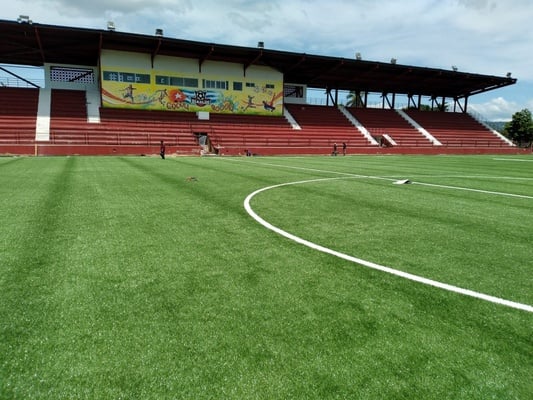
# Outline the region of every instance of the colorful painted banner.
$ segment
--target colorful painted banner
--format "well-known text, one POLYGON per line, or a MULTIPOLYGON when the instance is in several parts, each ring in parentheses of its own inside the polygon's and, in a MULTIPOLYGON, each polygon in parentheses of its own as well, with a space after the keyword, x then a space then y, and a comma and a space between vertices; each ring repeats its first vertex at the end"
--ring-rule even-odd
POLYGON ((124 68, 116 69, 103 67, 101 88, 102 96, 102 103, 104 107, 192 112, 203 111, 214 113, 225 113, 259 115, 274 115, 279 116, 283 114, 283 84, 282 80, 273 82, 243 81, 229 81, 225 78, 217 77, 207 79, 203 76, 183 77, 175 76, 159 71, 128 70, 124 68))

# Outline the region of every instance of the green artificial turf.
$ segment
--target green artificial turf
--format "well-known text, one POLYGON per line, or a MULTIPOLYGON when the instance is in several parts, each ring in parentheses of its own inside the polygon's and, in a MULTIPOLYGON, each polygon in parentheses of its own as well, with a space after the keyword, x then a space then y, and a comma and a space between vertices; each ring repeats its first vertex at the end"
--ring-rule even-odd
POLYGON ((255 190, 282 183, 301 182, 260 192, 250 202, 254 211, 273 225, 312 242, 363 259, 453 285, 533 306, 531 246, 533 235, 533 161, 532 157, 456 156, 355 156, 351 157, 185 158, 113 157, 0 158, 0 399, 13 399, 529 399, 533 390, 533 314, 405 280, 307 248, 264 228, 245 212, 244 199, 255 190), (411 179, 411 185, 392 185, 396 179, 411 179))

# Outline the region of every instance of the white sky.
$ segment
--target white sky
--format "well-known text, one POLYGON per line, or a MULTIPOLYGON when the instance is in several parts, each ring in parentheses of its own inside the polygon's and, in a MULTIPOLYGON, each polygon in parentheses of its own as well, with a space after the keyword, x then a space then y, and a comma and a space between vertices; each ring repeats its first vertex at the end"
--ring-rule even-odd
POLYGON ((480 113, 491 120, 509 120, 512 114, 525 108, 533 110, 533 0, 292 0, 26 0, 7 0, 0 9, 0 19, 15 20, 21 15, 27 15, 37 23, 102 29, 106 29, 107 21, 114 21, 117 31, 131 32, 152 35, 157 27, 163 29, 166 37, 242 46, 256 47, 258 41, 263 41, 266 48, 296 52, 351 58, 359 51, 366 60, 387 62, 394 56, 398 63, 425 67, 449 69, 454 65, 461 71, 500 76, 504 76, 509 72, 518 80, 517 84, 471 97, 469 101, 469 109, 480 113))

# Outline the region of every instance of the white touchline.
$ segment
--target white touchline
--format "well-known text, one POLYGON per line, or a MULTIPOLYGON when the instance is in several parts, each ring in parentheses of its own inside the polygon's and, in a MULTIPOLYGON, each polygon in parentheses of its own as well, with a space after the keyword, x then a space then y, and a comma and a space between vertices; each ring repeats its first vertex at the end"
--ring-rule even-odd
MULTIPOLYGON (((250 163, 262 165, 293 169, 304 170, 314 172, 326 173, 338 175, 342 175, 348 177, 366 178, 371 179, 394 181, 399 177, 393 178, 349 173, 343 172, 325 170, 310 168, 300 167, 269 163, 259 163, 247 161, 250 163)), ((412 183, 418 185, 434 187, 445 189, 449 189, 467 191, 501 196, 510 197, 533 199, 533 196, 524 195, 502 192, 490 191, 479 189, 455 186, 435 184, 421 182, 412 180, 412 183)), ((239 160, 231 160, 237 162, 244 162, 239 160)))
POLYGON ((493 160, 500 161, 508 161, 525 162, 533 162, 533 159, 515 159, 497 158, 493 158, 493 160))
POLYGON ((344 178, 320 178, 279 184, 266 187, 259 189, 248 195, 244 201, 244 206, 248 214, 263 226, 291 240, 311 248, 358 264, 370 268, 384 272, 417 282, 453 292, 509 307, 526 311, 533 312, 533 306, 515 302, 451 285, 436 281, 381 265, 345 254, 322 246, 294 235, 279 228, 271 224, 262 218, 254 211, 250 205, 251 199, 258 194, 265 191, 285 186, 315 182, 333 180, 338 180, 344 178))
POLYGON ((413 181, 412 183, 414 184, 435 187, 449 189, 468 191, 502 196, 522 198, 533 199, 533 197, 531 196, 517 194, 501 192, 490 191, 478 189, 469 188, 454 186, 435 184, 413 181))

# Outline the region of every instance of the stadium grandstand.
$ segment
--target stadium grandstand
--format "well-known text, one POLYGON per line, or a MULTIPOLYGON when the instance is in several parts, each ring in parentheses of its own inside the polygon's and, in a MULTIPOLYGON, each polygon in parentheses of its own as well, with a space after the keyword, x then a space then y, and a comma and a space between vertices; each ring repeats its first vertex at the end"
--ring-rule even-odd
POLYGON ((351 59, 266 49, 260 41, 256 47, 242 47, 169 38, 158 29, 153 36, 117 31, 111 22, 106 29, 88 29, 40 24, 30 21, 27 17, 14 21, 0 20, 0 68, 7 77, 0 81, 0 154, 25 155, 149 155, 158 153, 160 140, 165 141, 168 155, 257 155, 330 154, 334 143, 346 143, 348 154, 500 154, 521 152, 513 143, 468 113, 468 101, 471 96, 515 84, 515 78, 397 64, 394 59, 387 63, 364 60, 358 55, 351 59), (15 66, 39 66, 44 72, 44 85, 15 73, 15 66), (317 88, 326 94, 325 105, 307 104, 308 92, 317 88), (351 106, 341 104, 341 93, 354 93, 357 101, 351 106), (382 100, 379 108, 368 103, 370 94, 379 94, 382 100), (407 100, 407 105, 399 106, 399 97, 407 100))

